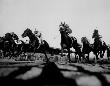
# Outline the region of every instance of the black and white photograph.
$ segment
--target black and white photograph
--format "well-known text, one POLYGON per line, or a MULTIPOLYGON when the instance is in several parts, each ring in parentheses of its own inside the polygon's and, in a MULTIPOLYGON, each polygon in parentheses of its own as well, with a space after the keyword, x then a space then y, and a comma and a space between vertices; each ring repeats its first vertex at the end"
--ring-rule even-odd
POLYGON ((110 86, 110 28, 110 0, 0 0, 0 86, 30 86, 110 86))

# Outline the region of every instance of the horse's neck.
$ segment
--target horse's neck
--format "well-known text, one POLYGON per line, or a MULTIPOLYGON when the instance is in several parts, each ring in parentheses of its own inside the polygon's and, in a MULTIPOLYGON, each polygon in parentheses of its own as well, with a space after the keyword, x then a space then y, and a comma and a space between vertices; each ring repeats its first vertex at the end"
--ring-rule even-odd
POLYGON ((64 41, 69 37, 66 33, 61 33, 61 40, 64 41))
POLYGON ((38 42, 39 41, 37 37, 36 38, 34 34, 30 34, 32 35, 28 35, 29 39, 30 39, 29 43, 31 44, 32 43, 38 42))
POLYGON ((86 42, 83 42, 83 45, 84 47, 88 45, 86 42))
POLYGON ((13 38, 9 37, 5 38, 5 42, 6 41, 12 42, 13 40, 13 38))
POLYGON ((99 38, 95 38, 94 41, 97 42, 101 41, 101 39, 99 38))
POLYGON ((83 46, 88 47, 86 46, 90 46, 90 43, 88 42, 83 42, 83 46))
POLYGON ((102 44, 102 43, 101 39, 95 39, 94 42, 94 44, 98 45, 102 44))
POLYGON ((29 34, 28 36, 31 42, 33 41, 35 37, 34 37, 33 33, 32 35, 29 34))

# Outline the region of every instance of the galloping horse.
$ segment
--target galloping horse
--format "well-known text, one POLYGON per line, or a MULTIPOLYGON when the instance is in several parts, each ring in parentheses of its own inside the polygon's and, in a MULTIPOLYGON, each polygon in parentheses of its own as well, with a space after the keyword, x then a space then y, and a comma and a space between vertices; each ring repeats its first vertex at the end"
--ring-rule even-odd
POLYGON ((94 46, 93 50, 94 48, 94 53, 96 57, 97 61, 99 59, 98 56, 99 56, 99 54, 102 59, 102 55, 103 47, 102 42, 100 38, 95 38, 94 41, 94 46))
POLYGON ((90 45, 90 43, 86 37, 82 37, 81 40, 82 44, 83 42, 82 53, 84 58, 85 58, 85 54, 87 54, 86 58, 89 62, 89 55, 92 50, 93 52, 93 47, 91 43, 90 45))
POLYGON ((102 41, 102 57, 103 57, 105 52, 108 48, 107 43, 106 45, 105 41, 102 41))
POLYGON ((59 29, 61 36, 61 44, 60 42, 61 48, 61 55, 63 55, 64 48, 65 49, 69 50, 68 51, 68 54, 69 62, 71 62, 70 55, 70 48, 72 48, 73 47, 78 55, 79 55, 80 58, 81 56, 81 51, 80 46, 77 42, 77 39, 74 37, 67 36, 69 35, 66 33, 66 28, 65 30, 66 26, 65 28, 65 23, 63 24, 61 23, 60 27, 59 25, 60 29, 59 29))
POLYGON ((6 33, 4 37, 4 50, 5 54, 8 53, 9 53, 9 55, 13 56, 16 49, 16 45, 15 40, 18 40, 18 36, 14 33, 6 33))
POLYGON ((20 54, 28 52, 29 48, 29 44, 26 44, 23 40, 19 40, 17 44, 16 43, 16 47, 17 55, 21 55, 20 54))
POLYGON ((107 57, 109 61, 110 59, 110 45, 108 43, 107 48, 107 57))
POLYGON ((28 36, 30 40, 29 43, 30 47, 34 52, 35 54, 36 50, 38 50, 42 51, 45 55, 47 61, 49 61, 47 55, 46 54, 46 50, 50 49, 49 48, 49 47, 48 43, 44 40, 43 39, 43 44, 39 44, 39 40, 38 39, 35 35, 36 34, 33 34, 31 30, 28 28, 23 32, 22 36, 23 38, 27 36, 28 36))
POLYGON ((3 52, 4 48, 4 41, 5 41, 4 37, 0 37, 0 50, 2 50, 3 52))
POLYGON ((4 43, 5 41, 4 36, 2 37, 0 37, 0 55, 1 53, 0 57, 4 57, 5 52, 4 51, 4 43))

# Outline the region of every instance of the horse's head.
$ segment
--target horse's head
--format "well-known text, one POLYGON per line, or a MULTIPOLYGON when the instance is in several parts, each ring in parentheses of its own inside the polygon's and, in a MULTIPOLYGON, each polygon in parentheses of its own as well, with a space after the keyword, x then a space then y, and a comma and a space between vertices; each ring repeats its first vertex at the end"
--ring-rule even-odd
POLYGON ((72 31, 68 25, 69 24, 65 24, 65 21, 63 24, 61 21, 61 24, 59 26, 60 29, 59 30, 61 34, 63 34, 67 35, 71 33, 72 33, 72 31))
POLYGON ((64 21, 64 25, 61 21, 61 24, 59 26, 59 30, 61 34, 67 35, 66 30, 66 26, 64 21))
POLYGON ((0 37, 0 43, 4 41, 3 37, 0 37))
POLYGON ((7 41, 12 40, 12 36, 11 33, 6 33, 4 37, 6 41, 7 40, 9 40, 7 41))
POLYGON ((29 36, 30 32, 32 35, 32 32, 28 27, 23 33, 21 36, 24 38, 24 37, 29 36))
POLYGON ((81 40, 82 43, 86 42, 85 41, 85 37, 82 37, 81 40))
POLYGON ((59 25, 59 31, 61 32, 65 32, 65 27, 63 25, 59 25))
POLYGON ((82 37, 81 40, 82 43, 87 43, 88 45, 89 42, 87 38, 88 37, 82 37))
POLYGON ((13 32, 11 32, 12 37, 14 40, 18 40, 19 39, 17 35, 13 32))

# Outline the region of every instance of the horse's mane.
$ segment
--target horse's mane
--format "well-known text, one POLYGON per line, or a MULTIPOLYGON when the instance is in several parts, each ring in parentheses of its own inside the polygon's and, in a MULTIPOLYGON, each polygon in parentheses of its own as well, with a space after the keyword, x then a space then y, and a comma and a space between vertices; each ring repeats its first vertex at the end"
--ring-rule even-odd
POLYGON ((88 37, 82 37, 81 40, 82 43, 90 44, 88 39, 86 38, 88 37))
POLYGON ((11 33, 6 33, 4 37, 4 39, 9 41, 12 40, 13 40, 12 37, 11 33))
POLYGON ((33 34, 31 29, 27 28, 24 32, 28 32, 32 34, 33 34))
POLYGON ((17 34, 13 33, 12 35, 15 40, 18 40, 19 38, 17 34))

